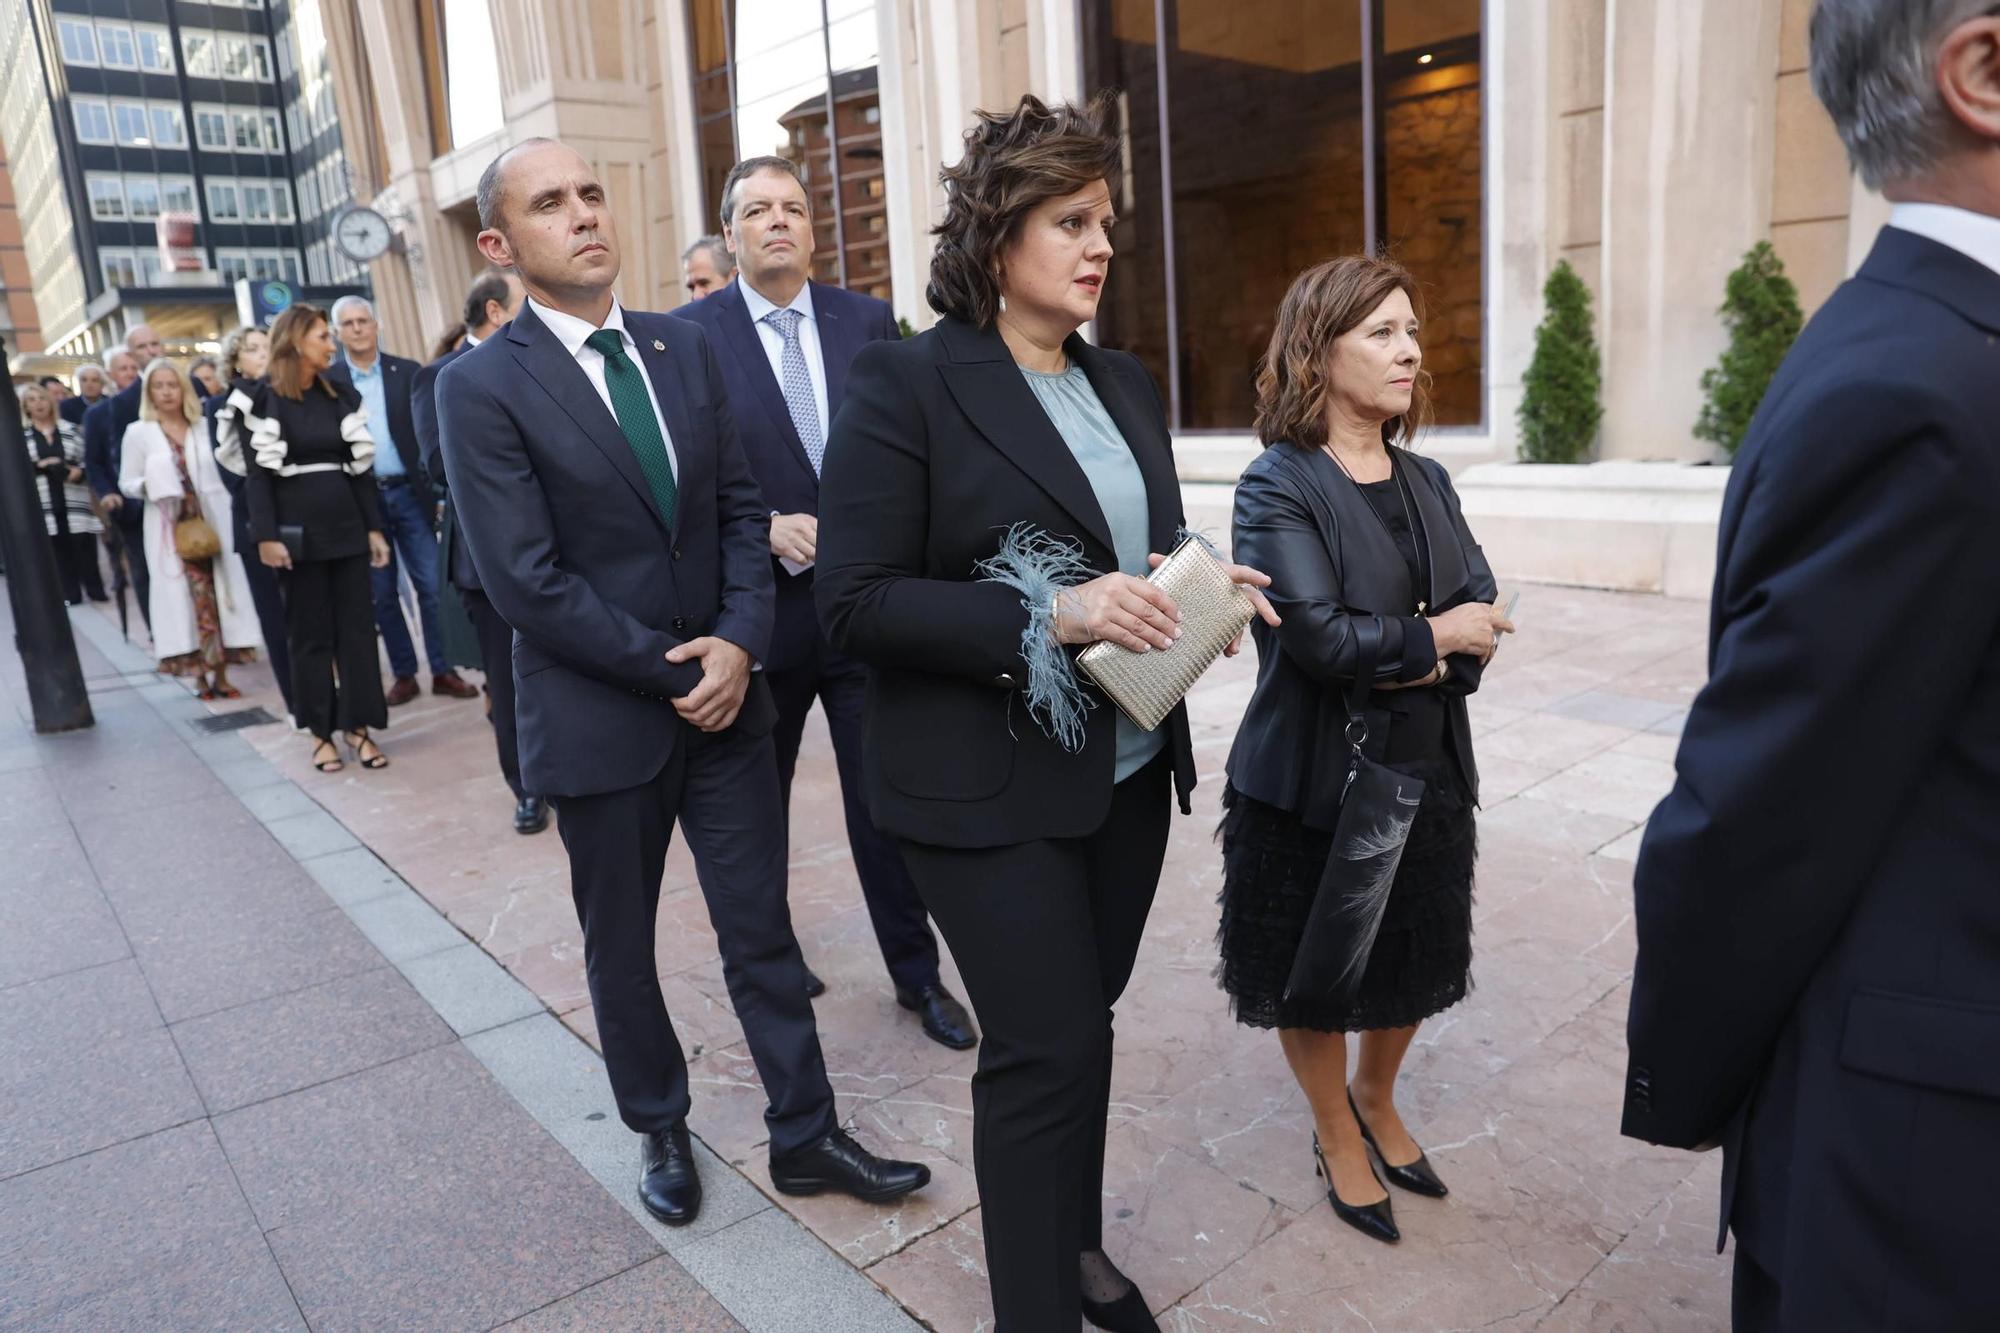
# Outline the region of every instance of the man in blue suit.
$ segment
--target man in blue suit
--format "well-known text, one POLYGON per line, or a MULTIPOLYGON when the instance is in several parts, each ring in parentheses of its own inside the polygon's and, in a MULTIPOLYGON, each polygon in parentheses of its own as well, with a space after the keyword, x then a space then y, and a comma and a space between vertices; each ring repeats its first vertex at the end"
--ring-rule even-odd
POLYGON ((392 550, 388 564, 370 570, 375 618, 394 678, 385 701, 394 708, 418 698, 416 653, 399 598, 399 569, 407 575, 417 604, 434 694, 463 699, 477 697, 478 691, 460 676, 445 657, 438 605, 438 551, 435 527, 436 502, 423 466, 412 401, 418 363, 380 350, 379 326, 373 307, 365 298, 349 295, 336 300, 329 315, 343 352, 331 375, 352 385, 361 397, 376 446, 372 470, 378 490, 385 535, 392 550))
POLYGON ((165 351, 163 341, 151 325, 137 324, 129 329, 124 347, 107 358, 118 392, 107 395, 85 412, 82 419, 87 480, 107 516, 116 523, 129 570, 132 589, 146 623, 150 626, 150 582, 143 535, 144 502, 124 496, 118 486, 125 430, 138 420, 144 368, 165 351), (129 364, 131 379, 119 383, 129 364))
POLYGON ((545 798, 524 788, 520 775, 511 653, 512 631, 484 595, 451 502, 439 440, 435 382, 444 367, 490 337, 512 319, 526 296, 517 275, 488 271, 475 280, 468 293, 464 311, 465 337, 461 345, 421 368, 413 379, 411 410, 425 476, 443 503, 438 542, 444 577, 457 594, 474 631, 487 680, 489 715, 501 771, 516 801, 513 822, 517 834, 532 835, 547 829, 548 816, 545 798))
POLYGON ((1811 78, 1864 181, 1895 204, 1869 258, 1814 317, 1775 378, 1736 459, 1722 513, 1708 684, 1694 702, 1678 756, 1676 786, 1650 819, 1635 876, 1638 955, 1629 1016, 1624 1132, 1671 1147, 1723 1147, 1723 1226, 1736 1234, 1736 1330, 2000 1330, 1995 1210, 2000 1194, 2000 16, 1989 0, 1819 0, 1810 26, 1811 78))
POLYGON ((677 822, 688 840, 721 953, 725 981, 766 1092, 771 1181, 783 1193, 841 1192, 878 1203, 927 1184, 928 1168, 874 1157, 840 1128, 786 902, 782 816, 770 731, 776 716, 759 662, 769 648, 772 598, 768 513, 736 438, 725 388, 703 333, 685 322, 624 310, 611 294, 620 269, 618 236, 605 191, 582 156, 555 140, 530 139, 500 154, 478 182, 479 248, 492 265, 518 273, 529 299, 506 329, 446 366, 437 379, 442 451, 457 516, 487 596, 512 629, 522 781, 554 800, 585 943, 586 970, 610 1079, 623 1121, 642 1136, 639 1196, 652 1215, 674 1226, 695 1219, 701 1195, 685 1119, 690 1105, 688 1069, 663 1001, 653 950, 667 840, 677 822))
POLYGON ((900 1005, 918 1013, 926 1035, 953 1049, 967 1049, 977 1042, 970 1016, 940 982, 938 945, 898 847, 876 829, 865 804, 864 751, 865 668, 835 652, 821 633, 812 595, 820 470, 830 421, 837 412, 848 368, 866 342, 900 337, 892 309, 880 300, 809 281, 815 245, 809 197, 795 165, 782 157, 758 157, 736 164, 724 183, 722 233, 738 266, 738 280, 672 313, 709 331, 750 466, 772 510, 770 552, 777 589, 774 629, 766 666, 778 717, 775 733, 781 790, 787 809, 803 728, 816 698, 824 708, 842 788, 846 828, 865 902, 900 1005))

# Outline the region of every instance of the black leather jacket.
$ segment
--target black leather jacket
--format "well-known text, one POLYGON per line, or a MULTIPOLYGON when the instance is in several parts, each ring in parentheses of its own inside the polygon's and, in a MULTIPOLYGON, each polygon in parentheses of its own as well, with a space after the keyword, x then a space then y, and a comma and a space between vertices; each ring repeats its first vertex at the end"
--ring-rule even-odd
MULTIPOLYGON (((1256 686, 1228 760, 1229 782, 1244 795, 1300 815, 1309 826, 1333 828, 1347 766, 1345 690, 1357 667, 1353 624, 1357 616, 1409 617, 1420 599, 1430 616, 1466 602, 1495 600, 1496 580, 1466 524, 1445 467, 1405 450, 1393 449, 1428 547, 1429 589, 1413 590, 1408 565, 1364 498, 1324 453, 1281 443, 1266 450, 1244 473, 1235 492, 1232 558, 1271 576, 1268 596, 1284 622, 1278 629, 1252 622, 1260 662, 1256 686)), ((1436 689, 1446 695, 1451 740, 1470 794, 1478 796, 1465 698, 1479 686, 1482 663, 1461 653, 1450 657, 1450 678, 1436 689)), ((1394 718, 1395 692, 1372 694, 1365 751, 1382 760, 1394 718)), ((1430 667, 1390 656, 1378 665, 1378 679, 1421 678, 1430 667)))

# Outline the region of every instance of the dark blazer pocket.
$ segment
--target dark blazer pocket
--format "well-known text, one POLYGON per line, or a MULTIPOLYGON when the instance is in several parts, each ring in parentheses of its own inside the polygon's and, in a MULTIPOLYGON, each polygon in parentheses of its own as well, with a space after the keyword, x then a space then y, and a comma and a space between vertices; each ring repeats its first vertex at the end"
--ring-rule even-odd
POLYGON ((1850 1000, 1840 1052, 1842 1067, 1859 1073, 1937 1090, 2000 1101, 2000 1007, 1874 990, 1860 990, 1850 1000))
POLYGON ((1010 781, 1014 758, 1014 742, 1008 730, 1009 691, 941 679, 904 675, 891 685, 877 684, 877 724, 871 743, 881 746, 882 773, 895 789, 915 799, 965 802, 989 799, 1000 793, 1010 781))

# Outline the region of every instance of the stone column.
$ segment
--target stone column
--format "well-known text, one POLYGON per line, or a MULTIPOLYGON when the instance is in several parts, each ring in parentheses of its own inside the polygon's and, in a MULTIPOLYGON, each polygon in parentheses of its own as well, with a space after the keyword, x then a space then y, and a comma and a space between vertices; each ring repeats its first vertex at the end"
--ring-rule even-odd
POLYGON ((1713 449, 1691 435, 1700 406, 1699 377, 1725 343, 1717 312, 1727 275, 1747 249, 1770 232, 1779 6, 1730 0, 1609 0, 1606 42, 1610 60, 1605 109, 1604 270, 1599 327, 1604 331, 1606 396, 1601 455, 1610 458, 1712 458, 1713 449))
POLYGON ((1602 0, 1528 0, 1524 3, 1488 7, 1483 60, 1485 167, 1484 225, 1488 236, 1485 293, 1486 430, 1492 458, 1513 459, 1518 448, 1515 415, 1521 395, 1521 381, 1532 355, 1534 328, 1541 318, 1540 291, 1553 260, 1550 218, 1552 208, 1560 210, 1553 178, 1558 143, 1572 126, 1560 84, 1552 87, 1550 54, 1561 68, 1561 52, 1553 50, 1552 7, 1588 5, 1602 0))

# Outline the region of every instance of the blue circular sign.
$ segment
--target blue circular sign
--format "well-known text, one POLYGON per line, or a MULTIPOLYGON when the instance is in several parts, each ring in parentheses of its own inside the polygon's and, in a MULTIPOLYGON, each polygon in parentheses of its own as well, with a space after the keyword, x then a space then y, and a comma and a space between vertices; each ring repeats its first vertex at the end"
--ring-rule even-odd
POLYGON ((259 295, 262 303, 275 315, 287 309, 294 302, 294 293, 290 285, 282 281, 273 280, 265 282, 261 287, 259 295))

